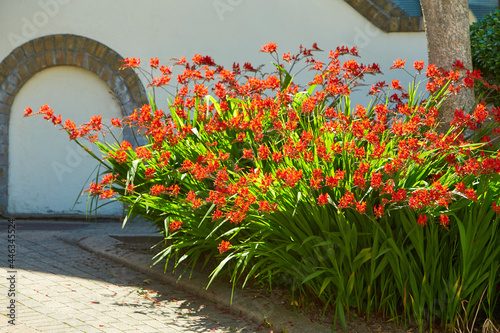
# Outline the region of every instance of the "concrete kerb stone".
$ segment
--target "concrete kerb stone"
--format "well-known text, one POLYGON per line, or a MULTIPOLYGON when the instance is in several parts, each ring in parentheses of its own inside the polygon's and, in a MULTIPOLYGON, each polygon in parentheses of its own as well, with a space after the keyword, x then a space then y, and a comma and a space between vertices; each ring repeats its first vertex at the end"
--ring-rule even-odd
POLYGON ((307 318, 296 314, 264 299, 258 299, 258 302, 250 297, 246 296, 244 290, 235 289, 231 299, 231 288, 226 284, 214 282, 206 289, 209 279, 200 273, 193 271, 189 278, 185 276, 181 278, 181 273, 171 273, 174 269, 173 264, 168 266, 165 274, 162 263, 152 267, 152 259, 150 255, 135 253, 121 249, 117 246, 121 244, 120 237, 126 237, 131 241, 155 236, 149 235, 121 236, 103 235, 90 236, 79 240, 75 234, 71 238, 62 239, 67 242, 75 243, 82 248, 110 260, 147 275, 154 279, 182 289, 186 291, 225 306, 236 313, 240 313, 260 323, 269 323, 275 331, 296 332, 312 332, 316 333, 331 332, 331 328, 312 322, 307 318))

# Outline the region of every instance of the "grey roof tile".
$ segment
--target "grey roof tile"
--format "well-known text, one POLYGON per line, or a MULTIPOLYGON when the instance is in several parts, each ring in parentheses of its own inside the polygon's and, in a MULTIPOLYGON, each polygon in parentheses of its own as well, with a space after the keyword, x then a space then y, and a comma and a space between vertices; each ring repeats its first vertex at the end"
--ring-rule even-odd
MULTIPOLYGON (((469 0, 469 5, 475 17, 479 19, 488 14, 492 11, 498 9, 498 0, 469 0)), ((422 15, 420 4, 420 0, 392 0, 393 4, 394 3, 411 17, 421 17, 422 15)))

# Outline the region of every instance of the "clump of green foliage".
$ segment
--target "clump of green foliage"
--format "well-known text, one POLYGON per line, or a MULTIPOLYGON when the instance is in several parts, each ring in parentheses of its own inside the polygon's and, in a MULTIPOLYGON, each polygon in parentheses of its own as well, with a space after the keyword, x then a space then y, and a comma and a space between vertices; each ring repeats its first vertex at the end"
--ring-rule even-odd
MULTIPOLYGON (((500 85, 500 58, 498 55, 500 52, 500 10, 496 10, 472 25, 470 30, 471 42, 471 50, 474 69, 480 70, 484 79, 491 85, 500 85)), ((500 106, 500 95, 498 91, 493 95, 485 96, 487 101, 497 106, 500 106)), ((488 92, 492 91, 483 83, 478 83, 476 87, 476 95, 484 95, 488 92)))

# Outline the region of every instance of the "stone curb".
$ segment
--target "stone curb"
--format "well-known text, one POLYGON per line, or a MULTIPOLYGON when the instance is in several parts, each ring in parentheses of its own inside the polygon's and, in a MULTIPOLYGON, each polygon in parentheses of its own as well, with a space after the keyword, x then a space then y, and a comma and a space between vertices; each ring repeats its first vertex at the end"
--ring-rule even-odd
POLYGON ((214 282, 206 289, 209 279, 205 276, 197 272, 192 272, 189 277, 185 276, 181 278, 180 272, 170 273, 174 266, 169 264, 167 271, 164 273, 162 264, 151 267, 153 262, 150 255, 135 253, 121 249, 116 246, 122 244, 119 238, 133 240, 145 239, 145 237, 158 237, 158 235, 139 235, 131 236, 117 235, 115 239, 110 235, 97 235, 78 239, 71 237, 63 240, 76 244, 82 248, 110 260, 118 263, 145 274, 156 280, 181 288, 191 293, 222 305, 235 313, 240 313, 260 323, 268 323, 275 332, 297 332, 304 333, 309 332, 313 333, 331 332, 331 328, 312 322, 307 318, 285 309, 263 298, 253 298, 250 292, 235 288, 231 304, 231 289, 224 283, 214 282))

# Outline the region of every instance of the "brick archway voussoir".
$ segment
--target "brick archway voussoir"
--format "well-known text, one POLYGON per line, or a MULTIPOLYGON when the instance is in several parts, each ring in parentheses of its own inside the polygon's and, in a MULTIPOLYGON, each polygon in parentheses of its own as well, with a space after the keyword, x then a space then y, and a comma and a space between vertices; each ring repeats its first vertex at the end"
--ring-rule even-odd
MULTIPOLYGON (((0 216, 7 216, 8 194, 8 153, 9 145, 8 140, 10 111, 15 97, 25 83, 37 73, 45 69, 56 66, 75 66, 89 71, 95 74, 105 82, 113 92, 124 116, 128 115, 136 108, 147 102, 147 97, 145 90, 136 73, 131 69, 119 70, 122 64, 123 57, 113 50, 100 42, 86 37, 69 34, 58 34, 40 37, 27 42, 13 50, 0 64, 0 216)), ((129 139, 131 133, 124 132, 124 138, 129 139)))

